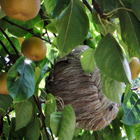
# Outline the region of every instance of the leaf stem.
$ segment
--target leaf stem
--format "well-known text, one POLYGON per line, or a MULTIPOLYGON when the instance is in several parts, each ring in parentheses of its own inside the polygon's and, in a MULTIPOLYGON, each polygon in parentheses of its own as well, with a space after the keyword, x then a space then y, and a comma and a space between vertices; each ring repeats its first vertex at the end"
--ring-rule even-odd
POLYGON ((19 57, 19 53, 14 45, 7 34, 6 34, 2 28, 0 26, 0 31, 2 32, 9 42, 13 48, 17 56, 19 57))
POLYGON ((46 128, 45 121, 45 116, 43 114, 40 101, 39 97, 37 97, 33 95, 35 101, 37 105, 40 112, 40 114, 42 122, 42 127, 44 128, 46 136, 47 136, 47 140, 50 140, 49 135, 46 128))

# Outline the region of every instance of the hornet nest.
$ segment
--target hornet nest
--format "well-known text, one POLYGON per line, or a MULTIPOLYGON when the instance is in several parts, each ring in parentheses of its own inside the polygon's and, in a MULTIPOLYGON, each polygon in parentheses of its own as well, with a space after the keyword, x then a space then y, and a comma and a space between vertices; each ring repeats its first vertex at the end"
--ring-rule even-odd
MULTIPOLYGON (((102 129, 106 126, 110 124, 110 122, 114 119, 117 114, 118 110, 118 104, 111 101, 103 94, 101 87, 101 81, 99 69, 97 67, 89 74, 88 74, 83 70, 81 66, 80 57, 79 57, 82 52, 89 48, 89 47, 85 45, 81 45, 74 50, 66 56, 63 58, 58 59, 58 60, 54 66, 54 68, 50 74, 46 82, 46 87, 47 91, 51 93, 56 97, 61 97, 63 100, 65 105, 71 104, 75 112, 76 116, 76 126, 82 129, 91 130, 96 131, 102 129)), ((58 107, 60 104, 60 102, 58 102, 58 107)), ((63 108, 61 106, 59 109, 63 108)))

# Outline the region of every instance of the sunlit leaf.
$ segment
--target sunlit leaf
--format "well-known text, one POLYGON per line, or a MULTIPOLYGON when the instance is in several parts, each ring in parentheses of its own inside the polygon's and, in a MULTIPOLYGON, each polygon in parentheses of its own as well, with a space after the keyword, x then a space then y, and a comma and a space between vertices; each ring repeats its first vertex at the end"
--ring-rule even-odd
POLYGON ((19 103, 18 102, 15 106, 16 118, 16 130, 17 130, 25 126, 26 126, 26 125, 30 120, 32 115, 32 111, 33 109, 32 104, 28 101, 24 101, 19 103))
POLYGON ((131 92, 131 96, 128 100, 127 102, 122 103, 122 106, 124 110, 124 115, 122 121, 124 123, 128 125, 134 125, 140 123, 140 116, 139 118, 140 114, 140 100, 137 94, 133 92, 131 92))
POLYGON ((75 114, 73 108, 72 109, 71 105, 69 105, 65 107, 64 108, 62 112, 62 117, 60 129, 58 137, 58 140, 71 140, 73 137, 75 129, 75 125, 76 121, 75 114))
POLYGON ((119 82, 110 78, 104 74, 102 72, 101 74, 102 88, 103 92, 108 99, 119 104, 121 104, 122 95, 124 90, 125 84, 121 82, 119 82))
POLYGON ((140 140, 140 124, 136 124, 138 125, 135 125, 134 130, 135 136, 135 140, 140 140))
POLYGON ((94 53, 95 50, 91 48, 87 49, 89 50, 84 51, 81 55, 81 60, 80 58, 81 62, 81 65, 85 72, 89 73, 92 72, 95 67, 94 53))
POLYGON ((119 10, 119 16, 120 22, 121 32, 122 40, 127 44, 128 48, 128 50, 130 57, 134 57, 135 56, 139 58, 140 58, 140 37, 139 39, 140 33, 140 23, 139 21, 133 13, 126 10, 119 10))
POLYGON ((32 96, 34 92, 34 85, 35 87, 34 78, 34 71, 31 65, 32 64, 30 64, 25 61, 24 57, 20 57, 22 58, 19 58, 16 62, 11 68, 8 72, 7 79, 7 86, 9 94, 11 95, 15 102, 16 101, 21 101, 26 99, 32 96))
POLYGON ((101 71, 102 72, 109 77, 113 79, 118 81, 127 83, 131 83, 131 74, 128 62, 121 48, 115 39, 111 34, 107 34, 99 43, 95 52, 95 60, 97 65, 101 71))
POLYGON ((82 4, 80 0, 71 0, 70 4, 69 5, 60 15, 58 19, 57 25, 56 25, 58 32, 57 42, 58 48, 62 55, 63 56, 67 54, 72 51, 72 49, 76 48, 79 44, 83 42, 87 35, 89 28, 89 21, 85 11, 84 5, 82 4))

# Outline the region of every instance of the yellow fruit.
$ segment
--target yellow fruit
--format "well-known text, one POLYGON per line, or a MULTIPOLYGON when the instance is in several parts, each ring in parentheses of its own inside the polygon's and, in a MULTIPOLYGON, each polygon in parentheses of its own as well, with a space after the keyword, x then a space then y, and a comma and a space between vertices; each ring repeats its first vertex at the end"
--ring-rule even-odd
POLYGON ((22 45, 21 46, 21 52, 29 59, 35 61, 40 61, 40 60, 44 59, 44 58, 46 55, 47 50, 46 45, 40 38, 36 37, 32 37, 30 38, 29 38, 23 41, 22 45))
POLYGON ((40 0, 0 0, 2 10, 3 10, 6 15, 14 19, 16 19, 22 21, 26 21, 31 19, 35 17, 38 13, 40 9, 40 0))
POLYGON ((7 88, 6 80, 7 76, 7 73, 0 73, 0 94, 5 94, 9 95, 7 88))
POLYGON ((140 70, 140 63, 138 58, 137 57, 133 57, 130 63, 129 64, 131 72, 132 80, 136 78, 139 74, 140 70))

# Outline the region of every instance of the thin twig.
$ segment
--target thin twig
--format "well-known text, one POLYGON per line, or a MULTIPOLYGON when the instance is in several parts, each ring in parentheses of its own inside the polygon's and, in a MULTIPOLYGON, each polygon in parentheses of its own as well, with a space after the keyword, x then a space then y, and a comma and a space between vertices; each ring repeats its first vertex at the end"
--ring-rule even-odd
POLYGON ((83 2, 89 10, 92 14, 92 8, 88 2, 86 1, 88 0, 83 0, 83 2))
POLYGON ((7 34, 6 34, 2 28, 0 27, 1 32, 2 32, 9 42, 13 48, 17 56, 19 57, 19 53, 14 45, 7 34))
POLYGON ((34 36, 35 36, 51 44, 53 44, 51 42, 43 38, 42 38, 34 33, 31 29, 27 29, 23 27, 22 27, 15 23, 8 20, 4 18, 1 20, 3 20, 11 24, 12 25, 16 26, 21 29, 30 33, 34 36))
POLYGON ((51 129, 49 127, 49 129, 51 133, 52 140, 54 140, 53 134, 51 129))
POLYGON ((45 121, 45 116, 43 114, 41 106, 39 99, 39 97, 37 97, 33 96, 36 103, 40 112, 41 119, 42 121, 42 127, 44 128, 45 132, 46 135, 48 140, 50 140, 49 135, 46 128, 45 121))

